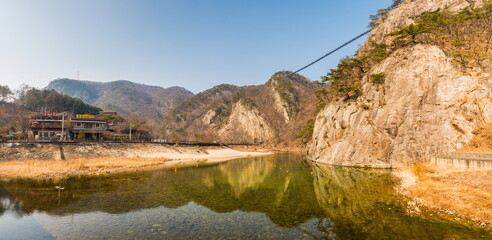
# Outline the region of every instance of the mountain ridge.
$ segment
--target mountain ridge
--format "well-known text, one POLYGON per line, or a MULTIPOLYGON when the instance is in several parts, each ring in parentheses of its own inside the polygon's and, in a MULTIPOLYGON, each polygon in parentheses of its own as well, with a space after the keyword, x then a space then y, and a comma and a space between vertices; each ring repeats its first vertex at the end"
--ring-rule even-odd
POLYGON ((85 102, 100 107, 106 111, 116 111, 122 115, 137 115, 150 120, 158 120, 164 116, 169 110, 180 102, 189 98, 195 95, 190 91, 181 87, 175 86, 167 88, 136 83, 126 80, 119 80, 108 82, 99 82, 84 80, 77 80, 65 78, 62 78, 51 81, 45 89, 52 89, 71 96, 80 98, 85 102))

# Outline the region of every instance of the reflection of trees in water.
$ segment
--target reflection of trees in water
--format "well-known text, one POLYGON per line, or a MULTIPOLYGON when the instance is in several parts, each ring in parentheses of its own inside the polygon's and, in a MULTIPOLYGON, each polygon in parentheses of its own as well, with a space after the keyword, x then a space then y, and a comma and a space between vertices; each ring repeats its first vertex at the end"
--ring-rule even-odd
POLYGON ((22 204, 9 194, 9 192, 4 188, 0 185, 0 216, 8 212, 10 212, 14 213, 17 217, 21 217, 26 215, 26 213, 23 208, 22 204))
MULTIPOLYGON (((72 176, 72 177, 61 179, 14 179, 0 183, 22 206, 27 213, 31 213, 35 211, 45 212, 56 215, 66 215, 76 213, 85 212, 85 209, 77 206, 78 202, 83 199, 91 198, 100 193, 117 192, 119 181, 127 178, 120 179, 116 178, 115 179, 102 176, 95 176, 91 177, 83 176, 72 176), (59 191, 55 186, 63 186, 64 190, 59 191)), ((91 204, 87 212, 91 211, 95 208, 103 206, 104 203, 91 204)))
POLYGON ((216 212, 222 213, 240 210, 247 212, 254 212, 265 213, 276 225, 284 227, 295 227, 314 217, 320 217, 321 212, 317 204, 312 185, 312 177, 309 170, 300 160, 299 156, 285 155, 276 155, 250 159, 239 159, 222 164, 216 168, 192 169, 193 173, 185 173, 185 169, 179 171, 183 175, 177 174, 175 181, 180 184, 176 189, 181 195, 186 196, 191 200, 216 212))
POLYGON ((183 206, 192 201, 218 213, 238 211, 265 213, 276 225, 284 227, 293 227, 298 226, 315 217, 324 217, 317 203, 312 184, 313 180, 311 175, 309 166, 301 162, 299 156, 285 155, 256 158, 235 160, 210 166, 202 166, 177 169, 114 175, 110 176, 78 177, 67 179, 60 183, 55 183, 48 181, 22 181, 3 183, 24 205, 29 212, 37 210, 42 211, 55 215, 67 215, 75 213, 91 212, 98 211, 112 213, 120 213, 163 206, 170 208, 175 208, 183 206), (65 188, 61 194, 60 204, 58 206, 58 191, 53 187, 61 183, 65 188))
MULTIPOLYGON (((439 220, 428 220, 406 214, 406 201, 394 191, 393 179, 390 173, 386 171, 334 167, 328 165, 312 164, 313 170, 315 192, 320 206, 328 216, 335 224, 335 230, 336 236, 342 239, 446 239, 452 236, 465 239, 473 239, 481 234, 475 233, 460 225, 439 220)), ((333 233, 330 228, 328 233, 333 233)))
POLYGON ((340 168, 303 162, 296 155, 277 155, 260 158, 237 160, 209 166, 201 166, 177 169, 90 177, 74 177, 55 183, 50 180, 34 181, 20 180, 2 183, 6 189, 0 188, 0 199, 7 199, 0 202, 0 214, 11 210, 21 215, 25 212, 44 211, 53 215, 64 215, 97 211, 117 214, 143 209, 150 209, 164 206, 168 208, 178 208, 192 201, 218 213, 223 213, 237 211, 264 213, 277 226, 288 228, 296 228, 317 239, 380 239, 386 237, 393 239, 405 238, 422 239, 440 239, 452 236, 471 239, 476 237, 475 233, 458 225, 450 225, 406 215, 404 201, 393 192, 393 180, 389 172, 372 170, 368 171, 354 168, 340 168), (60 184, 66 189, 61 192, 60 204, 58 204, 58 191, 53 187, 60 184), (311 225, 302 225, 307 222, 311 225))

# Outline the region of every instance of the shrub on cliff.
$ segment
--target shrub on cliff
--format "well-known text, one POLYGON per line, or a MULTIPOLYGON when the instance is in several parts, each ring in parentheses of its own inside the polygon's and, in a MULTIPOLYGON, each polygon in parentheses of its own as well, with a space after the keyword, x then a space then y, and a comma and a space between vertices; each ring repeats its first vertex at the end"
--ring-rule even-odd
POLYGON ((387 35, 389 37, 394 37, 392 47, 393 51, 403 47, 420 43, 436 45, 443 49, 449 56, 453 57, 456 63, 465 68, 480 66, 483 61, 488 58, 487 54, 492 47, 492 41, 490 37, 492 34, 492 3, 488 2, 481 7, 477 8, 472 5, 457 13, 451 12, 445 9, 439 9, 435 11, 427 12, 418 17, 415 23, 401 28, 387 35))
POLYGON ((370 75, 370 79, 372 83, 377 84, 383 84, 385 82, 386 74, 383 72, 379 73, 370 75))
POLYGON ((385 20, 384 19, 389 12, 393 10, 400 5, 403 1, 404 0, 393 0, 393 2, 389 7, 381 9, 378 10, 377 14, 373 15, 370 16, 371 21, 369 25, 371 27, 376 27, 379 20, 381 19, 385 20))
POLYGON ((298 135, 298 140, 301 145, 306 145, 312 138, 312 137, 314 130, 314 119, 309 119, 306 124, 301 130, 298 135))
MULTIPOLYGON (((361 90, 362 80, 371 68, 385 59, 392 53, 399 49, 417 44, 428 44, 437 45, 453 58, 457 64, 465 69, 481 66, 482 62, 490 58, 490 52, 492 45, 492 3, 490 1, 478 8, 472 5, 457 13, 453 13, 447 10, 438 9, 438 10, 424 13, 416 19, 415 23, 401 28, 387 35, 390 39, 390 44, 385 43, 371 42, 369 47, 351 57, 347 57, 341 60, 335 69, 331 69, 322 79, 322 83, 326 84, 325 88, 317 91, 318 107, 322 108, 328 101, 343 99, 354 99, 363 94, 361 90)), ((369 80, 376 84, 384 83, 385 75, 381 73, 369 76, 369 80)), ((395 1, 394 6, 379 12, 376 21, 401 3, 401 1, 395 1)))

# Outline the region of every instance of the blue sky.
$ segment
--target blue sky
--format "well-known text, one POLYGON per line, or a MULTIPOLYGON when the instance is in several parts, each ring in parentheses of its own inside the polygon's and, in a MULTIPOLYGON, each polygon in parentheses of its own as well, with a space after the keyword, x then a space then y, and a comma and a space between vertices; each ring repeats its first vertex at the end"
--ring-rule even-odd
MULTIPOLYGON (((13 0, 0 0, 0 85, 8 85, 15 89, 22 83, 37 87, 44 87, 53 79, 66 77, 76 79, 79 70, 81 80, 100 81, 104 82, 124 79, 140 83, 165 87, 182 86, 196 93, 222 83, 234 84, 239 86, 262 84, 274 73, 281 70, 296 70, 346 41, 367 30, 370 15, 391 4, 390 0, 228 0, 13 0)), ((300 73, 312 80, 317 80, 335 66, 342 57, 353 54, 363 39, 300 73)))

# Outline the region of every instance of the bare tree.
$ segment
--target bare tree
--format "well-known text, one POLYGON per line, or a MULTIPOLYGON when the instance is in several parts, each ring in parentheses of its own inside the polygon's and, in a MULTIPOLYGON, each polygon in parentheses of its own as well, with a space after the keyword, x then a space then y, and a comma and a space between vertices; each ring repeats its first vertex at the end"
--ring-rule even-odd
POLYGON ((134 115, 128 115, 126 119, 129 127, 129 133, 131 137, 134 132, 137 139, 140 139, 143 133, 142 130, 143 130, 142 127, 143 126, 147 123, 141 117, 134 115))
POLYGON ((6 85, 5 86, 1 85, 0 85, 0 101, 6 101, 10 98, 12 97, 13 93, 10 88, 6 85))
POLYGON ((24 108, 16 105, 8 103, 0 106, 0 135, 14 134, 18 137, 25 138, 29 129, 30 123, 30 112, 24 108))
POLYGON ((16 101, 20 104, 25 106, 27 105, 28 97, 28 92, 33 88, 25 84, 22 84, 19 89, 16 90, 15 95, 16 101))

